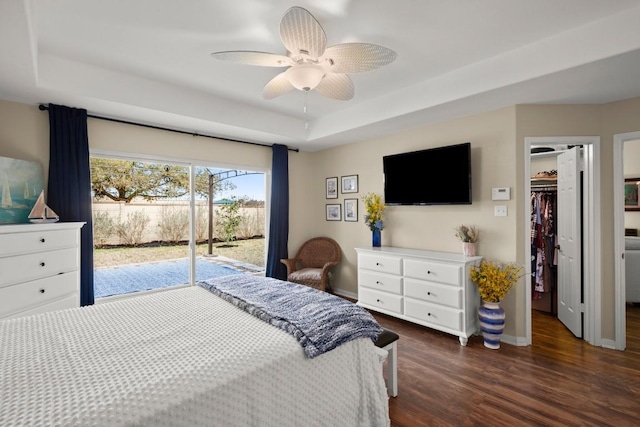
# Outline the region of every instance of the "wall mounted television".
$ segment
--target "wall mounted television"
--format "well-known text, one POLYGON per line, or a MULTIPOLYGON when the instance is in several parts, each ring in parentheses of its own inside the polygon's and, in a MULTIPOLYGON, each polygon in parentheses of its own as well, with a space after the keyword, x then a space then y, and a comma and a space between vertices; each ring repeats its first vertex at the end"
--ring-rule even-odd
POLYGON ((459 144, 439 147, 384 156, 383 161, 384 183, 384 200, 386 205, 445 205, 472 204, 471 145, 469 141, 459 144))

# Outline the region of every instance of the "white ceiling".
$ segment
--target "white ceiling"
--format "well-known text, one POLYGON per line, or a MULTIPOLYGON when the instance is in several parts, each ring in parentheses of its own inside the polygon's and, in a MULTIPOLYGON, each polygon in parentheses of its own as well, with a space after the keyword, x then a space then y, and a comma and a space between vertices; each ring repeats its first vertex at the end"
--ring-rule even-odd
POLYGON ((191 132, 267 144, 281 143, 304 151, 314 151, 510 105, 532 103, 603 103, 640 96, 640 0, 301 0, 296 2, 280 0, 1 0, 0 5, 0 99, 30 103, 54 103, 87 109, 90 114, 174 128, 191 132), (282 69, 237 64, 213 59, 210 55, 214 51, 249 50, 287 54, 278 33, 281 16, 292 6, 302 6, 311 12, 325 29, 328 45, 354 41, 378 44, 398 52, 397 61, 376 70, 351 75, 357 92, 351 101, 331 100, 311 91, 307 96, 307 115, 303 113, 305 94, 297 90, 272 100, 262 99, 262 87, 282 69))

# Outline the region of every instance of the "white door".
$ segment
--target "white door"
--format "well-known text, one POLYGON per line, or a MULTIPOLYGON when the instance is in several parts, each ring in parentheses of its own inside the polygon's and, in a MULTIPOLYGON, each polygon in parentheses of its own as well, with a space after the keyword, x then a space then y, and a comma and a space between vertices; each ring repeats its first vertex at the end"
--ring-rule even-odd
POLYGON ((581 215, 580 156, 579 148, 575 147, 558 156, 558 175, 557 228, 559 249, 558 254, 558 319, 576 336, 582 338, 582 274, 581 239, 581 215))

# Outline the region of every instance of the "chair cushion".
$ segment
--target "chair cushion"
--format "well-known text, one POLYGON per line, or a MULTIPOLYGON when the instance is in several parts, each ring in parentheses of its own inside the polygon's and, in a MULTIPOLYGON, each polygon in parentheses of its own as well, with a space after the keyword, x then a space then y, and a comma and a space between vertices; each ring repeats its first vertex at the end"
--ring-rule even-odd
POLYGON ((304 268, 291 273, 288 277, 288 281, 291 281, 297 283, 320 282, 322 278, 321 276, 322 270, 321 268, 304 268))

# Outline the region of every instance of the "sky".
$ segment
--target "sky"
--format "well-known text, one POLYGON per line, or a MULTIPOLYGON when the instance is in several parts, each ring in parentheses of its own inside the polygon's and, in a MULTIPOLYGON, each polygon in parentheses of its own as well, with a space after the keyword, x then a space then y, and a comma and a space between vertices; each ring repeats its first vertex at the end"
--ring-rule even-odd
POLYGON ((266 175, 262 173, 252 174, 238 176, 228 179, 228 181, 232 182, 237 188, 231 192, 225 192, 215 195, 215 200, 226 198, 228 198, 233 195, 240 197, 246 197, 250 199, 265 201, 265 183, 266 175))

